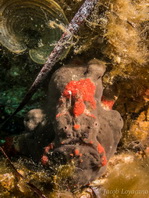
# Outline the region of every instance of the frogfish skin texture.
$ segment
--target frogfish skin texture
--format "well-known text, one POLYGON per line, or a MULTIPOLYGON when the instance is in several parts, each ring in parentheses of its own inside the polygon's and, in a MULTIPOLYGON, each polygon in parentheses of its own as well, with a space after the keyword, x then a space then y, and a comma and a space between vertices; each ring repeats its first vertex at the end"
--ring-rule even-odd
MULTIPOLYGON (((100 177, 105 171, 107 163, 110 158, 115 152, 121 136, 121 130, 123 123, 121 116, 116 110, 105 110, 101 104, 101 99, 103 90, 102 81, 102 77, 105 71, 105 64, 96 59, 92 59, 87 65, 65 65, 55 72, 49 84, 49 92, 47 110, 55 132, 55 137, 49 149, 45 150, 43 157, 52 161, 55 156, 59 156, 60 163, 65 163, 74 160, 76 169, 73 180, 82 185, 84 185, 95 179, 100 177)), ((48 164, 49 162, 43 159, 43 163, 48 164)))
POLYGON ((104 109, 101 100, 103 90, 102 81, 102 77, 105 71, 105 67, 104 63, 94 58, 93 60, 89 61, 87 65, 78 64, 74 63, 63 66, 54 73, 49 83, 48 95, 45 107, 41 110, 32 110, 28 114, 25 122, 26 130, 26 134, 20 136, 15 139, 14 147, 21 153, 30 156, 33 160, 41 162, 46 168, 60 164, 66 164, 72 161, 74 162, 75 168, 74 173, 71 179, 72 183, 80 185, 85 185, 98 178, 105 172, 108 161, 115 152, 121 136, 121 130, 123 126, 123 121, 120 115, 117 111, 110 109, 104 109), (42 115, 37 116, 37 113, 42 115))

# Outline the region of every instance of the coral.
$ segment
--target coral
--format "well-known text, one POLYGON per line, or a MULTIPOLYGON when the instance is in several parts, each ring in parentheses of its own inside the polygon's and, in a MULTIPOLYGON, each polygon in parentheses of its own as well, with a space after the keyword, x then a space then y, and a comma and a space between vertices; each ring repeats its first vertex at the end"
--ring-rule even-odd
POLYGON ((8 49, 13 52, 19 54, 24 51, 28 49, 30 57, 32 58, 32 60, 40 64, 42 64, 46 61, 47 57, 53 49, 55 42, 59 40, 62 32, 60 28, 56 27, 52 27, 52 28, 48 25, 50 21, 55 21, 55 23, 60 24, 66 25, 68 22, 63 11, 59 5, 53 0, 46 0, 42 2, 38 0, 34 1, 27 1, 23 2, 19 0, 17 1, 12 0, 4 1, 6 0, 1 0, 1 16, 0 21, 1 19, 0 32, 1 32, 0 43, 8 49))

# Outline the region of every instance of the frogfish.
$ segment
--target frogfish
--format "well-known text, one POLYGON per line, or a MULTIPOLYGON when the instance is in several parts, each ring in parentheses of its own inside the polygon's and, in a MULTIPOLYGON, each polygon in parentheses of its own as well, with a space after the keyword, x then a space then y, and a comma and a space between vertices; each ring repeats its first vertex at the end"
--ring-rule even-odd
POLYGON ((74 172, 71 178, 71 183, 83 186, 102 176, 105 172, 109 159, 113 156, 122 135, 121 130, 123 126, 123 121, 119 113, 115 110, 104 108, 102 100, 103 91, 102 78, 105 72, 106 68, 104 63, 96 59, 92 59, 86 64, 71 63, 63 66, 55 72, 50 80, 48 89, 47 98, 44 106, 40 109, 35 109, 28 112, 24 120, 25 129, 24 133, 11 139, 11 146, 16 151, 33 159, 35 162, 42 163, 44 167, 49 168, 53 166, 69 164, 73 161, 74 163, 74 172))

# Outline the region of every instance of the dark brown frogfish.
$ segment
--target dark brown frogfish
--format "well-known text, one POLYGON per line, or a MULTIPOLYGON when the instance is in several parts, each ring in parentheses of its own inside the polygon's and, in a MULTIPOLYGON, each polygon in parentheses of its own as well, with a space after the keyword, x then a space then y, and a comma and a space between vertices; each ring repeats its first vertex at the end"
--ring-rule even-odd
POLYGON ((33 110, 29 112, 25 122, 26 126, 26 132, 27 133, 16 138, 15 136, 14 146, 19 152, 29 156, 36 161, 41 161, 43 165, 47 168, 58 165, 70 164, 73 161, 75 168, 70 180, 73 185, 83 186, 102 176, 106 169, 107 164, 110 158, 115 152, 121 137, 121 130, 123 126, 123 121, 119 113, 115 110, 104 108, 101 98, 103 93, 102 78, 106 68, 104 63, 96 59, 93 59, 85 65, 75 63, 66 65, 63 66, 54 73, 49 83, 48 96, 45 104, 45 108, 41 110, 33 110))
POLYGON ((49 84, 49 92, 47 106, 47 113, 52 123, 55 133, 55 137, 51 144, 46 148, 41 161, 47 166, 53 163, 55 157, 58 164, 63 164, 68 163, 73 160, 75 164, 75 171, 72 180, 79 185, 84 185, 100 177, 105 171, 109 159, 115 152, 121 136, 121 130, 123 126, 123 121, 120 115, 117 111, 108 109, 107 111, 101 104, 101 99, 103 91, 102 81, 102 77, 105 71, 105 64, 97 59, 90 60, 87 65, 80 65, 76 64, 63 66, 53 74, 52 78, 49 84))

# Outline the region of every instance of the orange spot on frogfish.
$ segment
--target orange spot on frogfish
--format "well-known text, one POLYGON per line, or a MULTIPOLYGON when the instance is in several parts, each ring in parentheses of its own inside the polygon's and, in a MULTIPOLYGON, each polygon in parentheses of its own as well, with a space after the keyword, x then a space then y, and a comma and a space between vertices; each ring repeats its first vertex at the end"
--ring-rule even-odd
POLYGON ((67 98, 70 99, 74 100, 73 112, 74 116, 79 116, 84 113, 85 107, 85 101, 90 103, 91 108, 94 109, 96 108, 96 102, 94 98, 95 90, 96 88, 93 82, 88 78, 86 79, 81 79, 78 81, 70 81, 66 86, 62 94, 62 96, 67 98))
POLYGON ((76 150, 75 148, 74 153, 77 157, 80 153, 81 152, 77 149, 76 150))
POLYGON ((105 155, 102 157, 102 163, 101 161, 102 166, 105 166, 107 163, 107 159, 105 155))
POLYGON ((100 154, 104 154, 103 155, 101 159, 101 163, 103 167, 104 166, 107 164, 107 159, 105 153, 105 151, 101 144, 98 144, 97 149, 97 150, 100 154))
POLYGON ((105 152, 105 151, 101 144, 98 144, 97 149, 97 150, 100 154, 105 152))
POLYGON ((78 124, 76 124, 72 127, 76 130, 79 130, 80 129, 80 125, 78 124))

